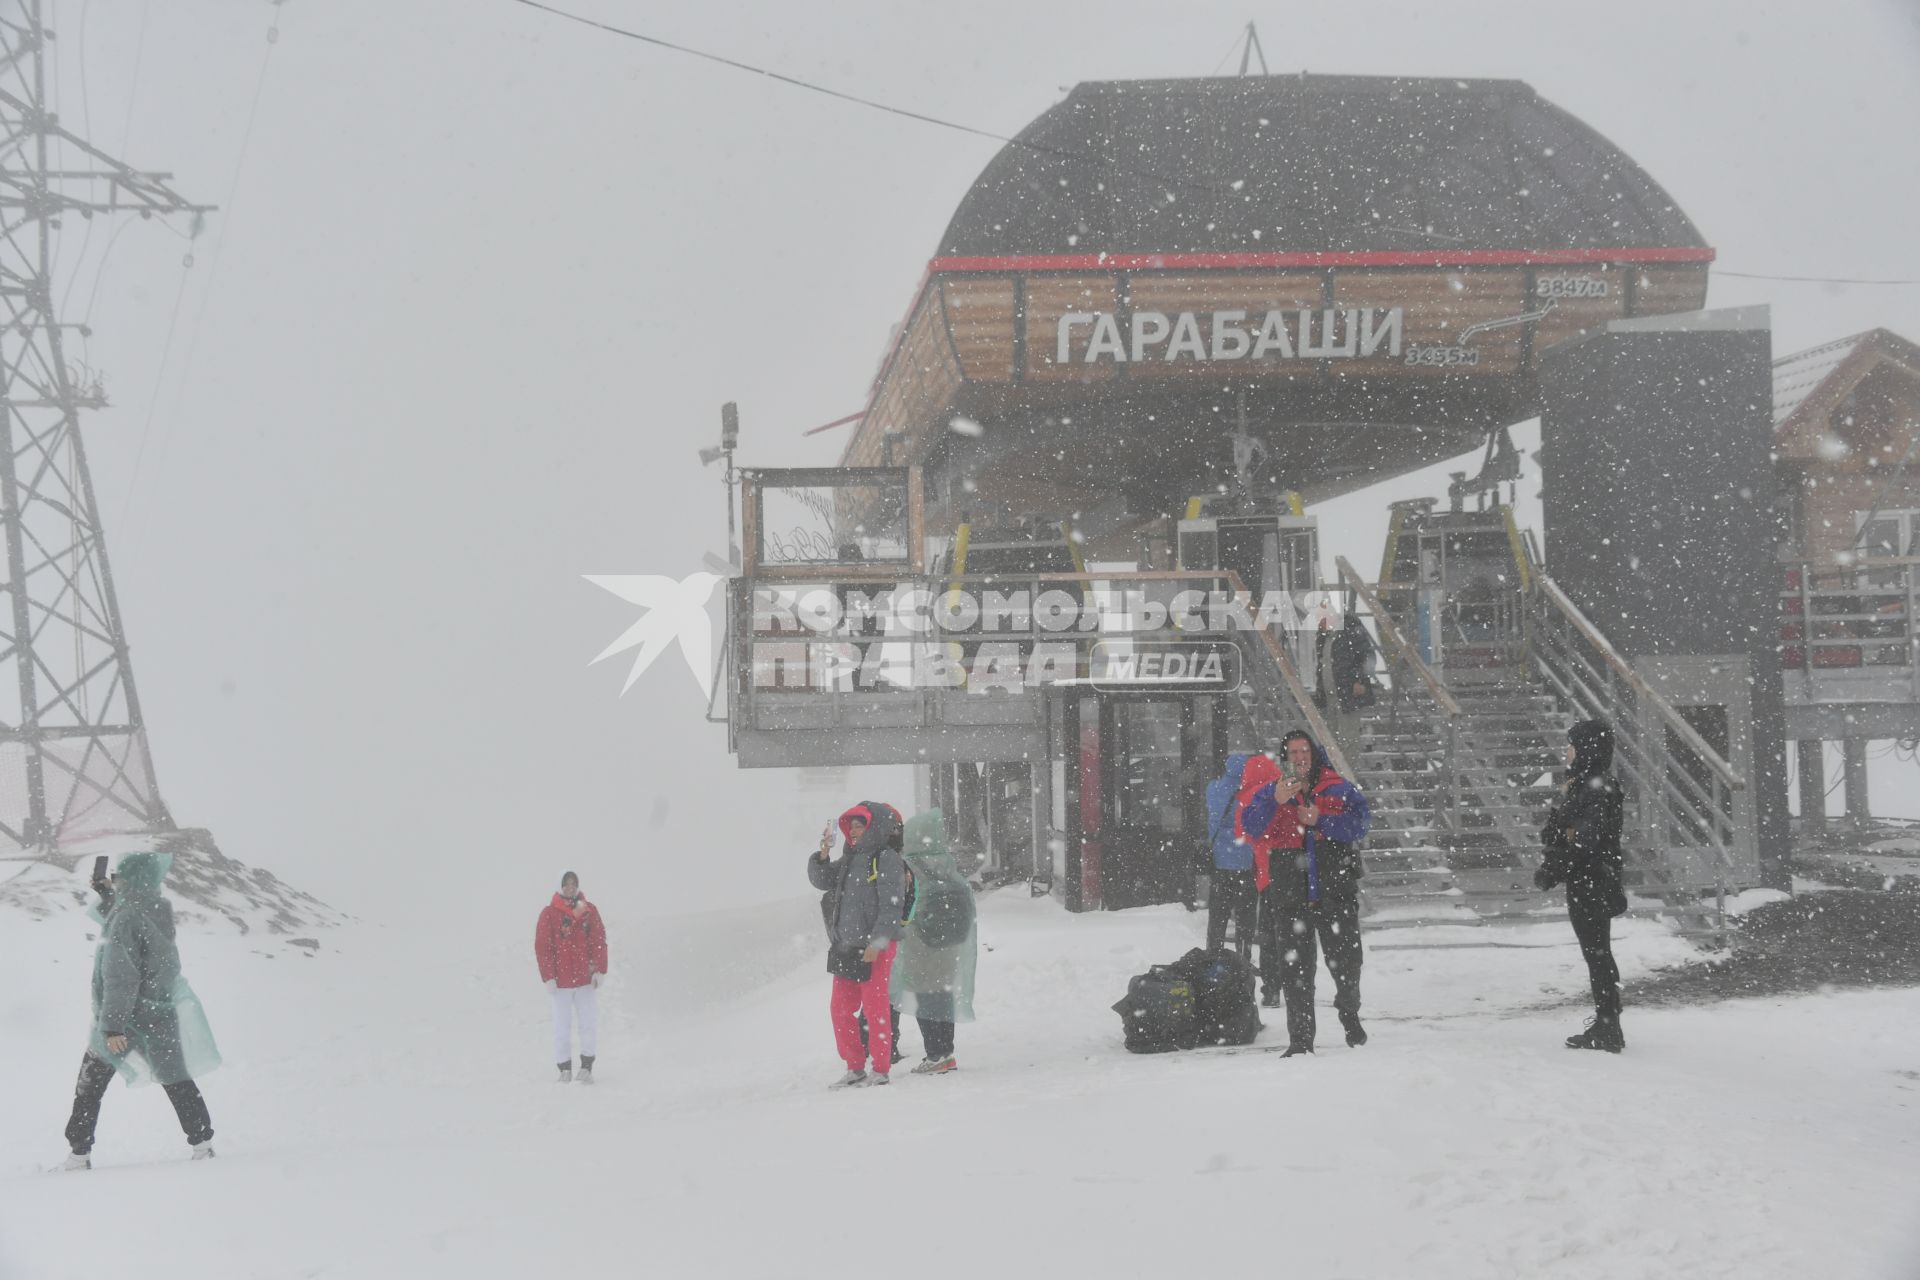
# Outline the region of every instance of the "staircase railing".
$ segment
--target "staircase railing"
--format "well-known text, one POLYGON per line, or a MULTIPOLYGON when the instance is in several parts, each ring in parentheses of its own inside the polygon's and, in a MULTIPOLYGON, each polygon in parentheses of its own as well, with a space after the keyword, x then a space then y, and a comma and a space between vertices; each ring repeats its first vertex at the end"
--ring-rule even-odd
MULTIPOLYGON (((1242 655, 1243 699, 1257 727, 1268 731, 1302 724, 1325 751, 1334 770, 1344 778, 1358 783, 1341 746, 1335 739, 1303 681, 1291 654, 1269 628, 1234 631, 1234 639, 1242 655)), ((1247 592, 1238 574, 1229 570, 1222 573, 1236 596, 1247 592)))
POLYGON ((1361 600, 1374 620, 1390 678, 1389 727, 1396 728, 1402 699, 1415 689, 1423 689, 1434 704, 1441 727, 1442 766, 1447 806, 1435 816, 1458 832, 1461 803, 1461 780, 1459 766, 1459 731, 1463 710, 1458 701, 1400 631, 1375 591, 1344 557, 1336 557, 1335 565, 1343 585, 1361 600))
POLYGON ((1711 914, 1695 909, 1691 913, 1711 920, 1710 930, 1724 934, 1725 892, 1735 861, 1736 823, 1732 793, 1746 789, 1746 781, 1663 696, 1651 687, 1549 577, 1535 572, 1527 636, 1534 665, 1555 694, 1586 717, 1604 720, 1614 731, 1616 769, 1625 777, 1637 818, 1627 844, 1636 847, 1651 890, 1684 916, 1690 892, 1674 869, 1679 862, 1704 856, 1714 870, 1715 904, 1711 914), (1679 765, 1669 744, 1678 741, 1698 764, 1693 769, 1679 765))

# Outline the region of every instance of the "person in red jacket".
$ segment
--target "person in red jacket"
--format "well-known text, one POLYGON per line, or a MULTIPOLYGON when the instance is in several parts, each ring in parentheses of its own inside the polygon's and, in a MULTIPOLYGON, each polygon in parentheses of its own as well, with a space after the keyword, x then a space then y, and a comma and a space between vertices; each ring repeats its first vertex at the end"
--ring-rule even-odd
POLYGON ((1335 772, 1323 751, 1307 732, 1296 729, 1283 740, 1286 757, 1282 778, 1259 788, 1238 808, 1237 823, 1254 845, 1260 869, 1270 883, 1261 897, 1264 937, 1279 939, 1289 1037, 1288 1058, 1313 1052, 1316 1028, 1314 992, 1319 950, 1323 948, 1335 983, 1335 1005, 1350 1048, 1364 1045, 1369 1039, 1359 1018, 1362 953, 1359 918, 1359 882, 1362 872, 1358 842, 1367 835, 1370 807, 1361 791, 1335 772))
POLYGON ((580 1056, 580 1083, 591 1083, 597 1047, 595 993, 608 970, 608 951, 604 927, 596 907, 582 896, 577 875, 569 870, 563 877, 560 891, 540 914, 536 927, 535 946, 540 975, 552 998, 555 1053, 561 1083, 572 1081, 573 1024, 578 1021, 580 1056))

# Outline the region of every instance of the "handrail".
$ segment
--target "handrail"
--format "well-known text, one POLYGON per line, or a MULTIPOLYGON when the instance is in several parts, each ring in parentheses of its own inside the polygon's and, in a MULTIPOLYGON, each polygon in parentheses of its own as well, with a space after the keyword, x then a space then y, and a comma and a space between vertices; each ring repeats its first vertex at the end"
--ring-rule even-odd
POLYGON ((1786 567, 1809 566, 1821 571, 1860 571, 1880 567, 1920 564, 1920 556, 1853 556, 1851 552, 1829 552, 1829 559, 1794 554, 1789 550, 1776 556, 1776 563, 1786 567), (1842 555, 1848 555, 1853 557, 1845 560, 1838 559, 1842 555))
POLYGON ((1645 682, 1548 575, 1541 573, 1536 578, 1536 589, 1565 616, 1574 629, 1595 649, 1610 668, 1618 675, 1651 707, 1662 722, 1732 790, 1745 790, 1747 783, 1661 695, 1645 682))
POLYGON ((1435 674, 1399 632, 1373 590, 1343 556, 1336 556, 1335 563, 1342 578, 1368 606, 1384 639, 1390 643, 1401 661, 1406 662, 1419 676, 1447 718, 1455 718, 1462 714, 1461 706, 1435 674))
MULTIPOLYGON (((1335 740, 1299 675, 1291 657, 1267 628, 1259 628, 1258 632, 1268 653, 1275 661, 1283 680, 1307 723, 1314 740, 1326 754, 1336 773, 1348 781, 1358 785, 1339 743, 1335 740)), ((1247 589, 1235 570, 1227 569, 1209 574, 1215 577, 1224 576, 1235 595, 1246 594, 1247 589)))

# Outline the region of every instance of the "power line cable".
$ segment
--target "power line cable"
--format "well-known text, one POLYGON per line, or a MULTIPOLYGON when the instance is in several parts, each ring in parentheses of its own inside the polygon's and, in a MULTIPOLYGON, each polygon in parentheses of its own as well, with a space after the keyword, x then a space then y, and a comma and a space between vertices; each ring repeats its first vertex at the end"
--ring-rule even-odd
POLYGON ((1920 285, 1920 279, 1877 279, 1768 274, 1726 270, 1715 268, 1713 273, 1719 276, 1778 282, 1843 285, 1880 286, 1911 286, 1920 285))
POLYGON ((128 103, 121 145, 117 155, 126 156, 137 103, 137 92, 140 74, 143 63, 148 20, 151 8, 151 0, 143 0, 141 19, 136 40, 136 53, 134 67, 128 83, 128 103))
POLYGON ((1209 73, 1209 78, 1217 77, 1222 69, 1231 61, 1233 55, 1239 48, 1244 35, 1244 29, 1236 34, 1234 41, 1226 52, 1209 73))
POLYGON ((220 232, 211 250, 206 278, 169 412, 163 424, 157 457, 164 457, 172 426, 177 419, 189 384, 199 342, 205 328, 204 322, 214 290, 224 246, 232 231, 236 202, 273 54, 281 33, 280 0, 272 0, 276 13, 266 35, 267 50, 263 56, 226 199, 222 205, 223 216, 220 232))
MULTIPOLYGON (((81 98, 82 136, 92 137, 87 69, 87 24, 91 0, 83 0, 79 26, 78 49, 81 98)), ((60 314, 65 315, 74 290, 80 279, 97 220, 93 217, 84 217, 85 227, 79 249, 73 260, 73 268, 60 301, 60 314)))
POLYGON ((1229 190, 1232 184, 1173 177, 1117 163, 1110 158, 1076 150, 1045 145, 855 95, 800 78, 559 9, 536 0, 514 0, 524 6, 598 30, 704 60, 860 106, 958 132, 1061 158, 1091 160, 1113 169, 1148 178, 1165 185, 1207 190, 1229 190))
POLYGON ((155 378, 154 388, 142 427, 128 484, 123 508, 130 510, 161 392, 163 388, 167 363, 175 338, 181 309, 194 261, 193 255, 189 252, 183 259, 180 281, 173 304, 155 378))

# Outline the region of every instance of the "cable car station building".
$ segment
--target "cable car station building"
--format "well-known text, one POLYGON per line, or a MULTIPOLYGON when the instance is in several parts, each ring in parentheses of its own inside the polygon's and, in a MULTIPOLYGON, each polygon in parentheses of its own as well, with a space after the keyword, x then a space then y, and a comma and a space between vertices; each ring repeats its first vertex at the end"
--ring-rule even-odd
POLYGON ((1203 787, 1230 749, 1275 747, 1287 729, 1306 727, 1369 793, 1376 820, 1367 848, 1368 923, 1484 922, 1550 909, 1530 880, 1551 771, 1572 721, 1598 715, 1614 725, 1631 806, 1629 868, 1643 907, 1710 930, 1720 893, 1784 876, 1786 710, 1779 651, 1782 515, 1773 461, 1771 337, 1765 312, 1703 312, 1713 251, 1664 189, 1601 135, 1516 82, 1287 76, 1081 84, 1000 152, 958 204, 835 468, 744 473, 744 565, 730 592, 726 687, 731 745, 743 767, 909 762, 992 872, 1052 886, 1072 910, 1190 899, 1207 860, 1203 787), (1365 574, 1337 547, 1321 548, 1313 503, 1485 446, 1482 475, 1457 481, 1449 504, 1403 504, 1392 513, 1386 563, 1365 574), (1364 714, 1331 724, 1317 703, 1327 623, 1349 608, 1364 615, 1382 658, 1384 693, 1364 714), (1545 529, 1518 528, 1499 488, 1519 475, 1506 427, 1542 418, 1545 529), (1235 596, 1292 600, 1292 614, 1195 607, 1235 596), (898 625, 904 599, 921 624, 898 625))

